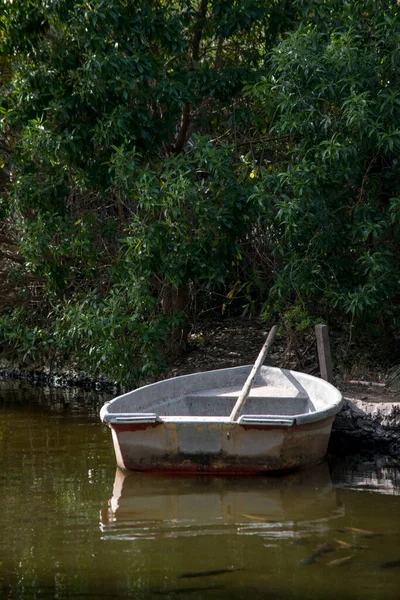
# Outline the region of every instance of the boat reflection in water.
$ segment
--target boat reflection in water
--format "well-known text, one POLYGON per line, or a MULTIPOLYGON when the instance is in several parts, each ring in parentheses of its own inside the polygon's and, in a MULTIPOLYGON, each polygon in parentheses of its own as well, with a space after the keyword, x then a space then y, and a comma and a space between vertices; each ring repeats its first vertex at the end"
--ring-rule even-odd
POLYGON ((189 477, 161 475, 116 471, 112 498, 101 512, 100 526, 104 539, 150 539, 161 536, 172 537, 207 534, 211 535, 229 533, 259 535, 274 538, 295 538, 305 534, 315 533, 322 534, 332 526, 331 520, 344 515, 344 509, 339 502, 331 480, 328 464, 324 462, 309 469, 279 476, 257 477, 217 477, 203 476, 189 477))

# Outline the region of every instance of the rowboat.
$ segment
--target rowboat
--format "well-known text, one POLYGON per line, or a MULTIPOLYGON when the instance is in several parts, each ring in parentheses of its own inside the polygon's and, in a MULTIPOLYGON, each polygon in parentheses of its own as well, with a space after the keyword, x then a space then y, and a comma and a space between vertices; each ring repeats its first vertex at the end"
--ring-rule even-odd
POLYGON ((341 392, 325 380, 300 372, 262 365, 248 365, 180 376, 141 387, 113 399, 101 408, 100 418, 111 428, 117 464, 120 468, 138 471, 147 471, 191 473, 251 474, 294 469, 318 463, 325 457, 333 421, 342 404, 341 392), (239 401, 249 377, 253 377, 245 402, 239 401))

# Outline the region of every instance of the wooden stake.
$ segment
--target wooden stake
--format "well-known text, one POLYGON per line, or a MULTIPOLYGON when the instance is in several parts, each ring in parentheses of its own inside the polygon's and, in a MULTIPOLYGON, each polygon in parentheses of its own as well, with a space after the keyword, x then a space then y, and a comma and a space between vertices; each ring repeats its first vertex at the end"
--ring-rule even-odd
POLYGON ((316 325, 315 330, 317 343, 318 355, 320 370, 320 376, 325 380, 332 383, 333 377, 333 371, 330 347, 328 325, 319 324, 321 325, 316 325))

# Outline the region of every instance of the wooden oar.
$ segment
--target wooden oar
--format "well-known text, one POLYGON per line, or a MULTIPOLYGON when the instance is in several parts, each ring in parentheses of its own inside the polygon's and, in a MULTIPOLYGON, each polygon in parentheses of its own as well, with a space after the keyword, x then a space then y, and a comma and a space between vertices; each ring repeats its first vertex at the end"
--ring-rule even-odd
MULTIPOLYGON (((265 359, 267 354, 271 347, 274 341, 278 327, 277 325, 274 325, 270 331, 268 336, 261 350, 249 375, 234 406, 229 418, 229 422, 233 424, 236 420, 237 416, 248 397, 255 379, 259 372, 265 359)), ((229 437, 229 430, 228 432, 228 439, 229 437)))

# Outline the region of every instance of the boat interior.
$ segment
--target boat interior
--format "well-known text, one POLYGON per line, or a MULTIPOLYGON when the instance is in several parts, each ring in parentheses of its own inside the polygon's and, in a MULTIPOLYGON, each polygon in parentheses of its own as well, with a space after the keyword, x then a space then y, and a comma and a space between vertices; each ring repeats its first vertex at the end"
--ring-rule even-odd
MULTIPOLYGON (((129 414, 131 419, 139 419, 141 414, 143 420, 158 417, 170 420, 175 418, 204 419, 228 419, 242 390, 245 381, 252 367, 246 366, 176 377, 139 388, 116 398, 106 405, 104 414, 110 415, 106 419, 124 420, 129 414)), ((245 415, 256 416, 270 416, 274 418, 286 418, 298 416, 307 419, 314 414, 320 414, 335 407, 341 400, 341 393, 321 379, 304 374, 277 368, 263 367, 256 378, 250 393, 237 417, 245 415)))
MULTIPOLYGON (((237 388, 213 389, 189 393, 179 397, 171 398, 153 404, 147 408, 161 416, 205 416, 224 417, 229 416, 239 396, 241 390, 237 388)), ((252 389, 250 394, 245 402, 240 414, 263 415, 282 415, 289 416, 313 412, 315 408, 309 397, 298 392, 267 386, 261 386, 252 389)))

